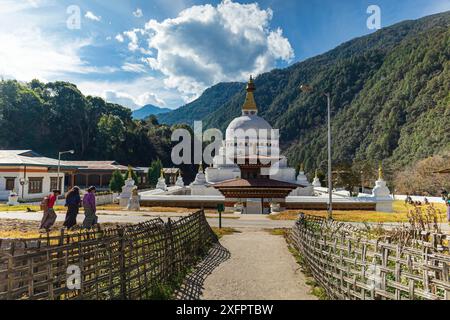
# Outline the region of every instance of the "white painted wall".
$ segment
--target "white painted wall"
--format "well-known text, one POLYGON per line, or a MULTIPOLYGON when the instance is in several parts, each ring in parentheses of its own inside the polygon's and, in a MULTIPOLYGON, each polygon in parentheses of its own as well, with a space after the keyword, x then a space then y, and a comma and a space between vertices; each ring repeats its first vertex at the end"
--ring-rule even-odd
MULTIPOLYGON (((42 198, 47 195, 51 192, 50 185, 51 177, 56 177, 59 175, 57 173, 41 172, 33 173, 35 172, 27 172, 26 176, 27 180, 31 177, 43 178, 42 193, 29 194, 28 189, 28 184, 23 186, 23 198, 22 195, 22 187, 18 180, 24 176, 23 172, 18 173, 12 172, 4 172, 0 171, 0 200, 6 201, 9 194, 10 193, 5 190, 6 186, 6 177, 10 178, 15 177, 15 190, 19 195, 19 199, 22 200, 35 199, 42 198), (4 199, 5 194, 6 198, 4 199)), ((64 173, 60 173, 61 185, 64 186, 64 173)))

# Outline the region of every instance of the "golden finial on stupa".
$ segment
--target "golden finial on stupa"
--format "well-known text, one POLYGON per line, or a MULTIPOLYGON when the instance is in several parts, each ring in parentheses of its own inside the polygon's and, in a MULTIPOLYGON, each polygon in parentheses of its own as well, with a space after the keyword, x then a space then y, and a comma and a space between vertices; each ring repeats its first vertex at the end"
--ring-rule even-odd
POLYGON ((131 165, 128 165, 128 174, 127 179, 132 179, 132 175, 133 177, 132 173, 132 169, 131 165))
POLYGON ((160 178, 164 178, 164 170, 165 169, 161 168, 160 173, 160 178))
POLYGON ((199 164, 199 168, 198 172, 199 172, 203 173, 203 166, 201 161, 199 164))
POLYGON ((247 84, 246 92, 247 90, 247 92, 245 100, 242 109, 244 111, 257 111, 257 108, 256 103, 254 97, 254 92, 256 89, 253 78, 251 75, 250 78, 247 84))
POLYGON ((304 165, 302 162, 300 165, 300 172, 304 172, 304 165))
POLYGON ((318 169, 316 169, 315 172, 315 178, 318 178, 318 169))
POLYGON ((384 180, 384 173, 382 165, 382 164, 381 160, 379 164, 378 175, 378 180, 384 180))

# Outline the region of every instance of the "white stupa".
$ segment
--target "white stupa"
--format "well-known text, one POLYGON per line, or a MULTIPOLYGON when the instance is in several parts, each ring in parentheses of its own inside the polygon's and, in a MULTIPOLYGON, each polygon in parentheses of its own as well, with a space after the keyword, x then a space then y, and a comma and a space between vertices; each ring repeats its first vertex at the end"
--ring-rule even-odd
POLYGON ((191 195, 219 195, 218 191, 213 188, 211 188, 206 178, 206 176, 203 170, 203 166, 201 163, 199 166, 198 172, 196 175, 194 182, 192 182, 189 186, 191 190, 191 195))
POLYGON ((318 172, 316 169, 314 180, 313 178, 313 182, 312 184, 314 188, 318 188, 322 187, 320 179, 318 177, 318 172))
POLYGON ((178 187, 184 188, 185 186, 181 173, 181 172, 180 170, 175 184, 178 187))
POLYGON ((376 210, 382 212, 393 212, 393 199, 387 186, 386 182, 384 179, 383 169, 380 163, 379 172, 379 176, 375 186, 372 191, 372 195, 376 200, 376 210))
POLYGON ((132 177, 132 170, 130 165, 128 168, 128 175, 124 185, 122 188, 122 191, 119 196, 119 203, 120 207, 126 208, 128 206, 129 200, 132 195, 132 192, 135 186, 135 182, 133 178, 132 177))
POLYGON ((167 191, 167 186, 166 181, 164 175, 163 169, 161 169, 160 178, 158 180, 156 187, 156 189, 161 189, 159 190, 167 191))

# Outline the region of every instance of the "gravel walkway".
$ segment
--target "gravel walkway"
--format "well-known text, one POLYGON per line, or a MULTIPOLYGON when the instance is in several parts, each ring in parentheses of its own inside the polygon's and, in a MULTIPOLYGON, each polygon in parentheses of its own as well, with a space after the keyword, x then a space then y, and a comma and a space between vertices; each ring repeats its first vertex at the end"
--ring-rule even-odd
POLYGON ((285 239, 281 236, 276 236, 262 230, 246 228, 237 233, 223 237, 220 242, 223 247, 228 250, 230 254, 229 258, 216 267, 203 283, 203 290, 200 298, 204 300, 223 300, 227 299, 236 300, 243 300, 247 299, 254 300, 313 300, 318 299, 309 293, 311 288, 305 283, 305 277, 301 272, 293 256, 288 250, 285 239))

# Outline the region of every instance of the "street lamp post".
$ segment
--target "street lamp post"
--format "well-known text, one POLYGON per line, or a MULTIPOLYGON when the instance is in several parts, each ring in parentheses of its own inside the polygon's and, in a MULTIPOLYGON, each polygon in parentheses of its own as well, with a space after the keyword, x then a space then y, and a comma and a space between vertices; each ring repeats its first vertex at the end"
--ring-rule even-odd
MULTIPOLYGON (((331 149, 331 94, 324 92, 322 93, 327 99, 327 129, 328 133, 327 136, 328 144, 327 148, 328 160, 328 193, 329 197, 328 204, 328 219, 332 221, 332 172, 331 149)), ((300 90, 305 93, 309 93, 314 91, 313 87, 307 84, 303 84, 300 86, 300 90)))
POLYGON ((60 190, 60 169, 61 155, 68 153, 73 154, 76 152, 73 150, 68 150, 70 151, 66 151, 60 152, 58 154, 58 158, 57 175, 57 189, 60 190))

